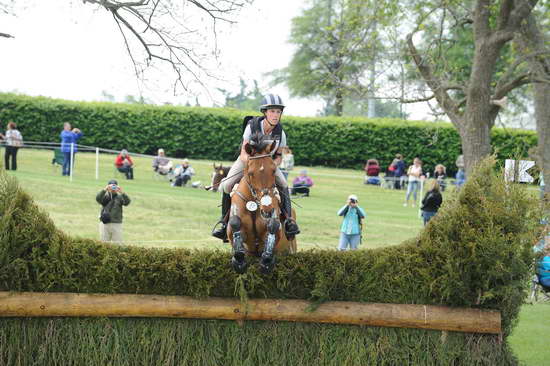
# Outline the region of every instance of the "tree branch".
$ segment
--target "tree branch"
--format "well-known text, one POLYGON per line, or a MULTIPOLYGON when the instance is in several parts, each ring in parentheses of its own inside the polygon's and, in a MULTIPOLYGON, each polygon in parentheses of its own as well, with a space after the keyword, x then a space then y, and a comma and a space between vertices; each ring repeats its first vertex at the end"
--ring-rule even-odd
POLYGON ((506 83, 504 83, 495 89, 495 93, 491 99, 500 99, 505 96, 514 89, 521 86, 531 83, 530 73, 528 72, 522 74, 518 76, 512 80, 506 83))
POLYGON ((1 33, 0 31, 0 37, 9 38, 13 38, 15 37, 7 33, 1 33))
POLYGON ((458 109, 456 104, 446 91, 454 88, 447 88, 450 86, 457 86, 442 82, 439 78, 434 75, 433 68, 426 59, 422 58, 414 44, 412 39, 415 32, 408 34, 406 38, 408 47, 411 55, 421 75, 434 94, 434 96, 440 106, 447 114, 452 121, 458 121, 460 118, 458 109))
POLYGON ((125 31, 136 40, 145 53, 145 67, 151 66, 154 60, 161 61, 161 64, 168 64, 176 75, 175 86, 181 85, 186 90, 185 82, 194 82, 200 85, 206 90, 204 82, 204 76, 213 77, 207 69, 206 64, 208 54, 217 53, 217 21, 222 21, 228 23, 234 23, 230 16, 254 0, 187 0, 187 4, 192 4, 195 8, 185 7, 197 13, 206 13, 211 20, 209 25, 213 32, 213 38, 209 47, 203 37, 200 42, 194 42, 188 38, 194 34, 201 35, 194 30, 187 28, 187 23, 179 22, 175 15, 179 15, 185 5, 169 0, 141 0, 127 1, 105 0, 83 0, 84 3, 97 5, 109 11, 112 15, 122 35, 125 47, 130 56, 137 76, 139 74, 137 61, 132 50, 132 45, 125 31), (195 50, 210 47, 208 51, 200 53, 195 50), (191 43, 194 46, 185 46, 191 43))

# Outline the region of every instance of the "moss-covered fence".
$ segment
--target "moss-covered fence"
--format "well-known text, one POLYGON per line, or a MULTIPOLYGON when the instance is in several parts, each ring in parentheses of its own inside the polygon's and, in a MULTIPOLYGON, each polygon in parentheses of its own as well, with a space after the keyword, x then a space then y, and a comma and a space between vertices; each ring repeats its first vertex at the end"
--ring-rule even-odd
POLYGON ((440 212, 420 235, 398 246, 353 252, 307 251, 281 258, 273 275, 263 276, 252 266, 246 275, 239 277, 231 270, 228 253, 208 250, 148 249, 130 246, 122 247, 69 236, 56 229, 48 215, 33 203, 31 197, 20 189, 15 180, 0 172, 0 291, 154 294, 191 296, 199 298, 220 297, 303 299, 318 303, 330 300, 389 303, 439 305, 497 310, 501 312, 503 332, 500 336, 411 329, 248 321, 242 323, 217 320, 80 318, 26 318, 0 319, 0 364, 7 365, 399 365, 513 365, 517 362, 506 340, 517 320, 519 310, 526 293, 526 284, 532 260, 531 246, 537 235, 538 204, 521 186, 508 186, 494 174, 491 162, 485 162, 456 197, 448 200, 440 212))

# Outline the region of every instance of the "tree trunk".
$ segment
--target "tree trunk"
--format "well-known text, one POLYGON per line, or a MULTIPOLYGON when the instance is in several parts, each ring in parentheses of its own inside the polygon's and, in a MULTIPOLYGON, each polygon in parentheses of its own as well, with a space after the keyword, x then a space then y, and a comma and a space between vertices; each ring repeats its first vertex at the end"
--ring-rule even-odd
POLYGON ((535 113, 538 137, 538 148, 540 159, 540 164, 543 171, 545 186, 545 193, 550 194, 550 111, 550 84, 537 83, 534 87, 535 113))
MULTIPOLYGON (((545 193, 550 193, 550 91, 550 84, 546 83, 535 83, 533 87, 536 125, 538 137, 538 163, 544 174, 545 189, 545 193)), ((519 34, 516 38, 517 44, 522 54, 545 51, 550 52, 550 48, 544 34, 542 34, 534 16, 530 15, 522 26, 519 34)), ((547 53, 528 59, 528 65, 530 72, 534 75, 550 79, 550 57, 547 53)))
POLYGON ((491 153, 491 139, 490 132, 496 118, 495 107, 491 103, 491 96, 492 90, 491 85, 497 61, 502 45, 499 44, 489 43, 487 38, 476 42, 476 51, 475 51, 467 96, 465 112, 463 118, 462 123, 459 128, 464 157, 466 174, 469 175, 476 164, 491 153))
POLYGON ((491 153, 491 148, 490 127, 485 123, 481 123, 477 122, 483 117, 477 116, 472 116, 470 120, 465 120, 463 126, 459 132, 461 137, 461 142, 467 176, 472 172, 472 170, 479 161, 491 153))
POLYGON ((343 112, 343 103, 344 103, 342 90, 339 87, 336 91, 335 100, 335 114, 338 116, 342 116, 343 112))

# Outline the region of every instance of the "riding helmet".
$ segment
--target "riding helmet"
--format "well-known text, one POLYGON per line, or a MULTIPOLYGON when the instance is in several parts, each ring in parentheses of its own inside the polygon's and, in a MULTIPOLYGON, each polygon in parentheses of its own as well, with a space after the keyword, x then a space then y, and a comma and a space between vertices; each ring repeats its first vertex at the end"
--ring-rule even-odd
POLYGON ((281 97, 275 94, 267 94, 263 96, 260 107, 260 111, 263 112, 268 109, 273 108, 278 108, 282 110, 284 110, 285 106, 281 97))

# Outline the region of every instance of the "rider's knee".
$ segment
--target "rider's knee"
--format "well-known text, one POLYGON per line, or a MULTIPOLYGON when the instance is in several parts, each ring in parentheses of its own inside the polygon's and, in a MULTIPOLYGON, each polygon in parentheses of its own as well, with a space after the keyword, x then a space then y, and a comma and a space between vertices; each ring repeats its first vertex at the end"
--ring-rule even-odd
POLYGON ((230 184, 227 184, 230 182, 225 182, 221 184, 220 187, 224 193, 229 194, 231 193, 232 187, 234 185, 230 184))

